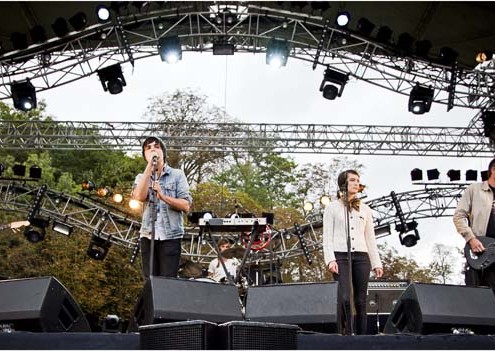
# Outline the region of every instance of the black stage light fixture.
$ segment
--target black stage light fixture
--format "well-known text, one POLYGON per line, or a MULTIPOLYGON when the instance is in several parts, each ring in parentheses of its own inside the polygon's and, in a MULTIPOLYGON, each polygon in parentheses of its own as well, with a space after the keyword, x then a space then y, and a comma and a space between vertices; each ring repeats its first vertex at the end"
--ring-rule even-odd
POLYGON ((330 100, 334 100, 337 97, 341 97, 345 86, 349 78, 349 74, 345 74, 330 68, 327 68, 324 73, 324 77, 322 81, 319 89, 322 93, 323 97, 330 100), (339 88, 336 86, 338 84, 339 88))
POLYGON ((376 36, 377 43, 378 42, 384 44, 389 44, 392 37, 392 35, 393 31, 387 26, 383 26, 378 29, 376 36))
POLYGON ((460 170, 458 170, 450 169, 447 173, 448 178, 449 176, 450 181, 459 181, 461 177, 461 173, 460 170))
POLYGON ((73 231, 73 226, 65 222, 62 222, 55 220, 53 222, 52 230, 61 234, 68 236, 70 236, 73 231))
POLYGON ((444 65, 448 66, 452 66, 456 61, 459 54, 454 50, 451 48, 447 47, 443 47, 440 49, 439 58, 439 62, 444 65))
POLYGON ((335 24, 336 24, 338 28, 343 28, 347 27, 349 22, 350 22, 351 17, 349 12, 347 11, 340 11, 337 15, 335 20, 335 24))
POLYGON ((267 46, 266 53, 266 64, 277 68, 285 66, 287 62, 289 54, 289 47, 287 41, 283 39, 271 38, 267 46))
POLYGON ((412 44, 413 46, 414 39, 409 33, 405 32, 399 35, 398 40, 396 44, 396 48, 398 49, 398 54, 401 56, 407 56, 411 55, 412 51, 412 44))
POLYGON ((429 51, 430 51, 432 47, 432 43, 428 40, 423 40, 419 41, 415 41, 415 55, 418 57, 427 59, 429 55, 429 51))
POLYGON ((102 4, 101 4, 96 7, 96 12, 97 18, 99 23, 105 23, 109 21, 111 16, 110 15, 110 9, 106 6, 102 4))
POLYGON ((42 170, 39 166, 35 165, 34 165, 29 168, 29 177, 33 179, 41 179, 42 171, 42 170))
POLYGON ((466 171, 465 176, 466 181, 477 181, 477 171, 475 170, 471 170, 471 169, 466 171))
POLYGON ((11 85, 11 93, 13 101, 14 107, 20 110, 24 111, 28 111, 33 109, 37 107, 37 101, 35 88, 29 80, 21 82, 13 82, 11 85))
POLYGON ((421 86, 417 83, 413 88, 410 93, 408 105, 408 111, 414 114, 423 114, 430 111, 431 105, 433 100, 434 92, 434 88, 421 86))
POLYGON ((408 247, 412 247, 416 245, 418 240, 420 240, 420 238, 419 233, 417 229, 417 225, 418 225, 416 221, 412 221, 412 222, 407 223, 407 231, 405 232, 400 232, 399 234, 399 238, 401 245, 408 247))
POLYGON ((430 169, 428 170, 427 171, 427 176, 428 180, 437 180, 439 179, 440 171, 439 173, 438 169, 430 169))
POLYGON ((93 191, 96 187, 94 182, 90 180, 84 180, 81 184, 82 190, 93 191))
POLYGON ((44 240, 46 232, 45 228, 49 226, 49 219, 41 216, 37 216, 29 219, 31 225, 25 228, 24 235, 29 242, 36 243, 44 240))
POLYGON ((213 55, 234 55, 235 49, 235 48, 234 44, 228 43, 214 43, 213 46, 213 55))
POLYGON ((28 46, 27 36, 25 33, 15 32, 13 33, 12 33, 10 38, 13 46, 14 50, 22 50, 27 48, 28 46))
POLYGON ((171 64, 176 63, 182 59, 182 49, 180 40, 178 36, 170 36, 168 37, 164 37, 159 39, 158 44, 158 51, 160 55, 161 60, 171 64))
POLYGON ((126 82, 124 78, 120 64, 116 64, 103 68, 97 71, 99 77, 104 91, 108 91, 111 94, 120 94, 123 90, 123 86, 126 86, 126 82))
POLYGON ((410 172, 411 176, 411 180, 414 181, 422 181, 423 179, 423 172, 422 170, 418 168, 415 168, 410 172))
POLYGON ((488 180, 488 172, 486 169, 485 171, 481 171, 481 180, 484 181, 488 180))
POLYGON ((51 26, 56 36, 60 38, 65 36, 69 33, 69 29, 67 21, 63 18, 62 17, 58 17, 51 26))
POLYGON ((97 260, 104 260, 104 259, 108 253, 109 249, 111 246, 110 237, 107 239, 105 239, 93 234, 91 241, 87 250, 87 255, 91 258, 97 260))
POLYGON ((87 18, 85 13, 83 12, 79 12, 69 18, 69 22, 75 31, 80 31, 86 27, 87 23, 87 18))
POLYGON ((30 35, 33 43, 37 44, 45 42, 47 39, 46 33, 45 29, 41 26, 39 25, 35 25, 30 31, 30 35))
POLYGON ((357 23, 357 31, 365 36, 370 36, 375 27, 375 24, 374 24, 366 18, 363 17, 359 19, 357 23))
POLYGON ((26 165, 16 164, 12 167, 13 173, 16 176, 24 177, 26 172, 26 165))

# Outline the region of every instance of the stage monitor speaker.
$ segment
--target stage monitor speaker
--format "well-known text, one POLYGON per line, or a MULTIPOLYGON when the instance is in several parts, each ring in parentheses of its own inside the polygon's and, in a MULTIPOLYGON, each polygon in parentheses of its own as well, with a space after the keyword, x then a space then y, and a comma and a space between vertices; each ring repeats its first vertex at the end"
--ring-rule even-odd
POLYGON ((323 283, 307 283, 285 284, 249 287, 247 293, 245 318, 250 321, 266 322, 298 325, 304 330, 331 333, 337 333, 338 310, 337 303, 337 282, 325 282, 323 283))
POLYGON ((472 287, 451 285, 425 284, 416 283, 409 286, 401 296, 385 325, 384 332, 388 334, 401 333, 426 334, 443 333, 452 333, 454 329, 468 329, 477 334, 495 334, 495 296, 490 288, 472 287))
POLYGON ((160 277, 151 277, 145 284, 143 291, 135 307, 133 316, 129 324, 129 331, 136 331, 139 326, 161 323, 185 321, 190 320, 202 320, 217 323, 223 323, 236 320, 243 320, 240 301, 237 287, 233 285, 194 280, 160 277))
POLYGON ((48 332, 92 332, 87 320, 75 300, 63 285, 55 277, 42 277, 38 278, 16 279, 12 280, 0 281, 0 324, 10 324, 15 331, 48 332))

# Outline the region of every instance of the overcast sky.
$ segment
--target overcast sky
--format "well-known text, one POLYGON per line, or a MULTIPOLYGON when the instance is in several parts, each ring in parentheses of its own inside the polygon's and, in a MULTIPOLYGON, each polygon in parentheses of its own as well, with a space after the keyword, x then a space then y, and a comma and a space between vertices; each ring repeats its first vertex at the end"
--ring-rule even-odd
MULTIPOLYGON (((311 63, 290 58, 286 67, 275 69, 266 65, 264 54, 236 54, 232 56, 214 56, 210 53, 194 53, 184 52, 182 61, 174 65, 162 62, 158 56, 136 61, 134 69, 128 62, 122 66, 127 85, 120 95, 111 95, 104 92, 96 75, 82 79, 70 84, 40 93, 37 98, 46 100, 48 113, 58 120, 85 121, 143 121, 148 98, 178 89, 189 88, 207 96, 210 103, 226 109, 228 114, 247 123, 300 123, 331 124, 465 126, 477 114, 476 110, 457 107, 447 113, 445 105, 433 104, 430 112, 423 115, 413 115, 407 111, 408 97, 358 80, 349 81, 341 98, 332 101, 322 98, 319 88, 323 75, 323 66, 313 70, 311 63)), ((368 200, 388 195, 391 191, 400 192, 417 190, 420 185, 411 185, 410 172, 415 167, 423 169, 438 168, 441 174, 440 179, 448 182, 446 172, 451 168, 460 169, 463 177, 466 169, 484 170, 489 162, 487 158, 462 158, 395 156, 347 156, 352 160, 357 160, 365 166, 361 179, 367 186, 368 200)), ((401 248, 397 235, 389 236, 385 240, 402 254, 410 255, 422 263, 427 263, 434 243, 438 242, 453 246, 464 247, 463 239, 455 231, 451 217, 419 221, 418 229, 422 240, 413 248, 401 248)), ((293 157, 299 162, 327 162, 338 155, 297 155, 293 157)))

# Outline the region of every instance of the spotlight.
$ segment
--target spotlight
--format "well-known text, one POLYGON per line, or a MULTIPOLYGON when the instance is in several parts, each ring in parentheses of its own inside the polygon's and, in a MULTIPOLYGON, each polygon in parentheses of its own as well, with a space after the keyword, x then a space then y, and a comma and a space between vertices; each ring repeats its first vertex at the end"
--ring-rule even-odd
POLYGON ((97 260, 104 260, 111 246, 110 237, 107 239, 105 239, 93 234, 91 241, 87 250, 87 255, 91 258, 97 260))
POLYGON ((431 105, 433 100, 434 92, 434 88, 428 87, 420 86, 418 82, 415 87, 411 90, 409 100, 408 107, 408 111, 414 114, 423 114, 430 111, 431 105))
POLYGON ((439 178, 440 173, 439 173, 438 169, 430 169, 428 170, 427 171, 427 176, 428 180, 438 180, 439 178))
POLYGON ((13 169, 13 174, 16 176, 24 177, 26 172, 26 166, 18 164, 15 164, 12 169, 13 169))
POLYGON ((182 59, 182 50, 180 40, 178 36, 173 36, 169 37, 164 37, 159 39, 158 44, 158 50, 162 61, 172 64, 177 62, 182 59))
POLYGON ((476 56, 476 62, 481 63, 485 62, 489 60, 492 60, 493 56, 493 52, 490 50, 483 50, 479 52, 478 53, 476 56))
POLYGON ((41 179, 42 171, 43 170, 39 167, 35 165, 34 165, 30 167, 29 172, 29 177, 35 179, 41 179))
POLYGON ((14 50, 22 50, 27 48, 28 46, 27 38, 26 34, 18 32, 15 32, 11 34, 11 40, 14 50))
POLYGON ((401 56, 407 56, 411 54, 412 50, 412 45, 414 41, 414 39, 409 33, 405 32, 401 34, 400 34, 398 38, 398 40, 396 46, 398 50, 398 54, 401 56))
POLYGON ((415 55, 422 58, 428 58, 429 52, 432 47, 432 43, 428 40, 420 40, 422 41, 417 41, 415 44, 415 55))
POLYGON ((411 180, 414 181, 419 181, 423 180, 423 171, 417 167, 410 172, 411 176, 411 180))
POLYGON ((444 65, 448 66, 452 66, 456 61, 458 56, 457 52, 451 48, 447 47, 442 47, 440 50, 439 58, 439 62, 444 65))
POLYGON ((289 53, 289 49, 287 41, 282 39, 272 38, 269 42, 267 46, 266 55, 266 64, 278 68, 286 65, 287 63, 289 53))
POLYGON ((24 111, 28 111, 33 109, 37 107, 37 101, 35 89, 31 82, 28 80, 21 82, 13 82, 11 85, 11 93, 14 105, 14 107, 20 110, 24 111))
POLYGON ((477 181, 477 171, 475 170, 467 170, 465 174, 465 177, 466 181, 477 181))
POLYGON ((67 22, 64 18, 60 17, 56 19, 52 25, 52 28, 55 34, 60 38, 66 36, 69 32, 69 30, 67 22))
POLYGON ((84 12, 79 12, 70 18, 69 17, 69 22, 75 31, 80 31, 86 27, 87 23, 87 18, 84 12))
POLYGON ((61 234, 68 236, 70 236, 73 231, 73 226, 65 222, 61 222, 54 220, 53 223, 52 230, 61 234))
POLYGON ((126 86, 126 82, 124 78, 120 64, 116 64, 103 68, 97 71, 100 80, 104 91, 107 91, 111 94, 120 94, 123 90, 123 86, 126 86))
POLYGON ((45 230, 44 228, 40 228, 34 229, 35 228, 29 226, 24 229, 24 235, 29 242, 36 243, 44 240, 45 236, 45 230))
POLYGON ((32 39, 32 42, 37 44, 45 42, 47 39, 46 33, 45 29, 41 26, 40 25, 36 25, 30 30, 30 34, 32 39))
POLYGON ((82 189, 85 190, 91 191, 95 189, 95 183, 89 180, 84 180, 81 184, 82 189))
POLYGON ((112 200, 117 203, 121 203, 123 200, 123 195, 119 193, 115 193, 112 197, 112 200))
POLYGON ((380 27, 376 35, 376 38, 377 42, 384 44, 389 44, 393 33, 391 29, 387 26, 384 26, 380 27))
POLYGON ((104 23, 109 21, 110 17, 110 11, 108 7, 104 5, 98 5, 96 8, 96 12, 98 20, 100 23, 104 23))
POLYGON ((331 200, 330 196, 329 196, 325 194, 320 197, 320 204, 324 206, 327 206, 331 201, 331 200))
POLYGON ((120 319, 117 315, 107 315, 104 320, 102 324, 102 332, 111 333, 115 333, 119 332, 121 327, 121 323, 122 323, 120 319))
POLYGON ((303 205, 303 207, 304 211, 308 212, 313 210, 314 207, 312 202, 306 201, 305 201, 303 205))
POLYGON ((337 26, 342 28, 347 26, 349 22, 351 17, 349 12, 345 11, 342 11, 338 13, 336 17, 335 23, 337 26))
POLYGON ((481 180, 484 181, 488 180, 488 172, 486 169, 485 171, 481 171, 481 180))
POLYGON ((391 234, 391 227, 389 223, 387 224, 379 225, 375 227, 374 228, 375 236, 377 237, 386 236, 391 234))
POLYGON ((330 68, 327 68, 324 73, 324 78, 320 86, 319 90, 323 92, 323 97, 330 100, 334 100, 337 97, 341 97, 344 87, 348 80, 349 75, 337 71, 330 68), (341 86, 338 88, 334 85, 328 83, 333 83, 341 86))
POLYGON ((132 199, 130 199, 129 203, 129 207, 134 210, 136 210, 140 208, 141 204, 138 200, 132 199))
POLYGON ((450 169, 447 173, 448 178, 449 176, 450 181, 459 181, 461 177, 460 174, 460 170, 458 170, 450 169))
POLYGON ((97 189, 96 190, 96 194, 100 197, 105 197, 110 194, 110 189, 107 187, 101 187, 97 189))
POLYGON ((410 222, 405 224, 405 229, 404 226, 400 224, 396 225, 396 230, 399 231, 399 238, 401 245, 408 247, 411 247, 416 245, 418 240, 420 239, 419 233, 417 229, 418 223, 414 220, 410 222))
POLYGON ((367 19, 363 17, 364 18, 360 18, 357 23, 357 31, 365 36, 370 36, 370 35, 375 27, 375 24, 374 24, 367 19))

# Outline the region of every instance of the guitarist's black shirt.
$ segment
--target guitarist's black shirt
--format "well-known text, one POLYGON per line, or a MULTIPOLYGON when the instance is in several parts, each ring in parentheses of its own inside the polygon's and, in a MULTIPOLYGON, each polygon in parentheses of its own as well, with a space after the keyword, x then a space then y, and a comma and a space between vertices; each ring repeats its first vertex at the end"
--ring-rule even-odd
POLYGON ((487 229, 486 236, 495 238, 495 188, 491 186, 490 187, 494 198, 492 202, 492 206, 491 213, 488 224, 487 229))

